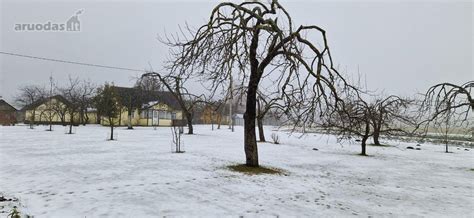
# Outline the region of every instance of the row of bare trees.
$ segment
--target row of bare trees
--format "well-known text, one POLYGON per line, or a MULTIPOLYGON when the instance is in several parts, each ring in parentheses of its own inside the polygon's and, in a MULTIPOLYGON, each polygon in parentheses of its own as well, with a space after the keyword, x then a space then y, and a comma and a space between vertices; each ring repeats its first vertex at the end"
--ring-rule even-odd
MULTIPOLYGON (((450 117, 463 107, 471 108, 463 111, 463 120, 467 120, 468 113, 473 107, 471 94, 472 82, 459 86, 448 84, 435 85, 428 91, 421 106, 413 112, 414 100, 391 95, 384 98, 377 98, 360 91, 359 87, 351 85, 335 67, 325 30, 317 25, 295 25, 289 12, 276 0, 267 4, 255 1, 239 3, 225 2, 219 4, 212 9, 209 20, 197 28, 186 26, 177 34, 164 37, 161 41, 170 47, 172 57, 165 63, 166 76, 171 78, 196 79, 205 84, 213 97, 219 91, 233 89, 229 81, 232 77, 239 81, 244 94, 245 102, 244 147, 247 166, 259 166, 258 151, 256 135, 256 125, 259 129, 260 141, 265 141, 262 122, 263 118, 270 110, 285 119, 285 123, 303 131, 307 128, 320 127, 338 135, 342 139, 356 136, 361 142, 363 155, 366 155, 366 144, 369 137, 374 137, 374 144, 380 144, 380 135, 405 134, 412 134, 424 124, 428 124, 443 116, 450 117), (468 100, 457 103, 461 95, 468 100)), ((164 75, 155 74, 158 78, 162 79, 164 75)))
MULTIPOLYGON (((217 110, 223 100, 211 100, 231 93, 240 92, 245 103, 244 124, 244 148, 247 166, 259 167, 256 127, 258 127, 260 141, 264 141, 263 120, 267 114, 273 113, 285 120, 285 124, 304 131, 308 128, 321 127, 330 132, 339 135, 341 140, 356 137, 361 140, 362 154, 366 156, 366 146, 368 138, 373 137, 375 144, 380 144, 380 135, 408 134, 407 126, 412 126, 417 130, 444 117, 458 117, 467 122, 469 114, 474 108, 471 92, 473 81, 460 86, 447 83, 436 85, 429 89, 416 113, 410 110, 413 106, 413 100, 392 95, 382 98, 369 95, 347 81, 344 75, 336 69, 325 30, 317 25, 296 25, 289 12, 276 0, 267 4, 256 1, 238 3, 226 2, 220 3, 212 9, 209 20, 197 28, 186 26, 182 28, 179 34, 167 36, 159 40, 170 47, 170 59, 164 65, 163 73, 152 72, 144 73, 137 83, 137 87, 143 91, 165 90, 171 93, 179 104, 187 121, 189 135, 194 133, 193 120, 197 105, 204 103, 217 110), (208 94, 196 95, 189 91, 187 85, 188 80, 202 84, 208 94), (234 79, 239 84, 234 89, 234 79)), ((96 100, 99 113, 108 117, 114 117, 117 105, 113 103, 115 96, 110 85, 105 85, 100 91, 96 100)), ((80 102, 81 97, 88 96, 86 89, 74 80, 70 80, 70 85, 60 90, 70 102, 80 102)), ((129 114, 140 105, 140 100, 130 98, 122 104, 128 107, 129 114)), ((70 106, 68 112, 73 114, 84 110, 81 103, 70 106)), ((31 95, 25 90, 23 101, 32 102, 38 98, 36 94, 31 95)))
POLYGON ((37 116, 36 107, 44 103, 46 107, 38 117, 43 118, 42 123, 52 123, 54 115, 58 117, 63 125, 69 125, 69 133, 72 134, 72 125, 81 124, 85 125, 88 121, 88 108, 91 108, 93 103, 93 98, 95 95, 97 87, 90 80, 81 80, 78 78, 69 77, 68 82, 62 85, 55 83, 51 80, 50 89, 36 85, 32 85, 24 86, 19 89, 19 94, 16 98, 16 102, 23 107, 33 106, 30 108, 32 112, 29 118, 30 128, 33 128, 34 123, 39 121, 35 120, 37 116), (53 100, 55 98, 62 98, 59 101, 53 100), (79 120, 74 120, 73 117, 79 117, 79 120), (70 119, 66 120, 67 115, 70 119))

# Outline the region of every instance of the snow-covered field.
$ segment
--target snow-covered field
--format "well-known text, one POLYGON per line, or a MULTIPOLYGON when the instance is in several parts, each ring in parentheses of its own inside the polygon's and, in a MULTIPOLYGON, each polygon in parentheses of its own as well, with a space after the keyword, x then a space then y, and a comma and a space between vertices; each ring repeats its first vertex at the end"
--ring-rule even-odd
MULTIPOLYGON (((278 131, 282 144, 262 143, 258 145, 261 165, 283 169, 286 175, 248 175, 230 171, 225 166, 244 162, 242 127, 236 127, 236 132, 232 133, 227 128, 211 131, 210 126, 196 126, 196 135, 183 135, 185 153, 171 153, 171 128, 156 128, 136 127, 134 131, 117 128, 118 141, 106 141, 110 128, 98 126, 77 127, 76 134, 70 135, 64 134, 63 127, 56 127, 56 131, 48 132, 42 127, 31 130, 24 126, 10 127, 0 127, 0 194, 19 199, 21 212, 40 217, 96 217, 101 216, 118 217, 179 216, 311 216, 372 216, 474 217, 474 155, 472 151, 451 147, 452 153, 443 153, 444 147, 440 145, 421 145, 421 150, 407 150, 405 147, 417 145, 397 142, 386 142, 393 147, 380 147, 368 146, 368 157, 359 156, 360 146, 348 143, 338 144, 333 136, 309 134, 301 138, 278 131), (319 151, 311 150, 318 147, 319 151)), ((0 202, 0 211, 7 211, 13 203, 0 202)), ((267 139, 273 133, 268 126, 267 139)), ((0 217, 7 216, 5 212, 0 217)))

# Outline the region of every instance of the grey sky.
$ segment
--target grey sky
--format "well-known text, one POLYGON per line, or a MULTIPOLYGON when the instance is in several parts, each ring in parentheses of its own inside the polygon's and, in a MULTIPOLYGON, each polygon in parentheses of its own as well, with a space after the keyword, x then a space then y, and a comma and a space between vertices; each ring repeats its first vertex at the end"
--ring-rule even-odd
MULTIPOLYGON (((391 1, 387 2, 363 1, 348 2, 292 1, 280 1, 293 16, 295 24, 316 24, 326 29, 335 62, 339 64, 341 69, 347 69, 347 73, 356 76, 358 65, 369 89, 383 91, 388 94, 410 95, 427 89, 430 85, 445 81, 460 83, 474 79, 473 54, 473 3, 469 1, 459 2, 403 2, 391 1)), ((130 68, 145 69, 151 63, 154 68, 159 68, 167 53, 167 48, 158 42, 156 35, 176 32, 178 26, 187 22, 194 27, 205 22, 215 2, 207 1, 165 1, 95 2, 85 1, 81 2, 25 1, 1 0, 1 51, 12 52, 30 55, 130 68), (64 22, 79 9, 84 9, 84 13, 79 16, 82 26, 82 31, 78 33, 50 32, 14 32, 15 23, 27 23, 64 22)), ((0 55, 0 95, 12 103, 19 86, 29 84, 47 84, 50 72, 61 84, 70 75, 92 80, 99 85, 108 80, 122 86, 132 86, 132 80, 138 73, 40 61, 0 55)))

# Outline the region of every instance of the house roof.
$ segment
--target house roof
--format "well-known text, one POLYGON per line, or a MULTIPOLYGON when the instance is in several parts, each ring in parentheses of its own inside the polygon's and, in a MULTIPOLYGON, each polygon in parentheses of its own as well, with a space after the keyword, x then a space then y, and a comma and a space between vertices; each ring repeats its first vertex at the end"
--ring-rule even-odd
POLYGON ((51 99, 55 99, 67 105, 71 104, 67 99, 60 95, 57 95, 46 98, 43 98, 34 102, 35 103, 30 104, 26 106, 21 109, 23 111, 27 110, 31 110, 31 109, 35 108, 51 99))
POLYGON ((17 109, 5 101, 6 100, 1 99, 0 100, 0 111, 17 111, 17 109))
POLYGON ((116 85, 115 89, 122 103, 127 101, 125 99, 131 98, 135 100, 139 100, 142 104, 144 109, 152 106, 158 103, 163 103, 174 109, 180 110, 181 108, 178 101, 171 92, 159 91, 142 91, 136 88, 122 87, 117 87, 116 85), (149 104, 150 102, 154 102, 154 104, 149 104))

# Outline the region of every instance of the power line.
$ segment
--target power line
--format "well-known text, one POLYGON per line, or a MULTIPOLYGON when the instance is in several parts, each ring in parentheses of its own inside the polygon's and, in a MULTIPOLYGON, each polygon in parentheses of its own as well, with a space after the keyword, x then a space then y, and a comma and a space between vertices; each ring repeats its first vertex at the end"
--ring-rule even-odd
POLYGON ((63 60, 59 59, 55 59, 43 57, 27 55, 14 53, 0 51, 0 54, 8 55, 13 56, 25 58, 35 59, 39 60, 55 62, 71 64, 80 65, 84 66, 95 67, 111 69, 128 71, 139 72, 147 72, 144 70, 140 70, 131 68, 127 68, 111 66, 95 64, 80 62, 63 60))

